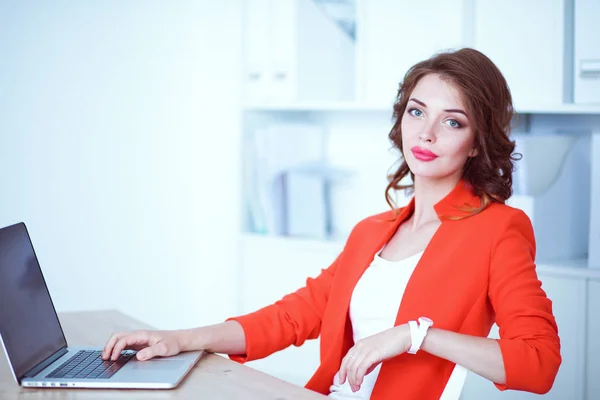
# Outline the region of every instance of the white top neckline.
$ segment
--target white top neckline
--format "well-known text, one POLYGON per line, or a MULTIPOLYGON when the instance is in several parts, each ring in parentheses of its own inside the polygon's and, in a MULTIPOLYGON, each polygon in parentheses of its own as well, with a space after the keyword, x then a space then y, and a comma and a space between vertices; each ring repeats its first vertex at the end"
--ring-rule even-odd
POLYGON ((407 257, 401 260, 388 260, 380 256, 381 251, 375 254, 374 260, 384 265, 396 266, 408 263, 409 262, 414 258, 418 258, 420 259, 424 252, 425 251, 421 251, 417 253, 407 257))

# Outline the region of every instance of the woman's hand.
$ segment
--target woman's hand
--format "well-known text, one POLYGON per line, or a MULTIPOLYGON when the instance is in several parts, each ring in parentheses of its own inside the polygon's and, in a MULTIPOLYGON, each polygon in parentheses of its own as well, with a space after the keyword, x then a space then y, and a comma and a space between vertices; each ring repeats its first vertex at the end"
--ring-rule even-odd
POLYGON ((375 369, 377 365, 386 360, 407 352, 410 348, 411 344, 410 332, 407 323, 384 331, 380 333, 366 338, 359 341, 348 351, 347 355, 343 358, 339 372, 340 383, 343 384, 347 378, 353 392, 358 391, 363 381, 364 376, 370 373, 375 369))
POLYGON ((241 324, 236 321, 228 321, 223 323, 207 326, 189 329, 165 331, 153 330, 142 330, 130 332, 113 334, 108 341, 102 352, 102 358, 116 360, 124 349, 138 350, 137 360, 147 360, 157 356, 172 356, 185 351, 205 350, 213 353, 238 354, 246 354, 246 344, 245 333, 241 324))
POLYGON ((148 360, 157 356, 173 356, 183 351, 181 335, 181 331, 140 330, 136 331, 123 333, 116 333, 111 336, 104 348, 102 352, 102 358, 105 360, 117 360, 122 350, 129 349, 138 350, 137 355, 137 360, 148 360))

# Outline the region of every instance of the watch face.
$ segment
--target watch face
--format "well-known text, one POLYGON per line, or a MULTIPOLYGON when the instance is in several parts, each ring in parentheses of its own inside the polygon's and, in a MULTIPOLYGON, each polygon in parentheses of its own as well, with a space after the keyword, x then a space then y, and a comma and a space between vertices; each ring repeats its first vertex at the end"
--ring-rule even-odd
POLYGON ((433 321, 429 318, 425 317, 421 317, 420 316, 419 321, 421 324, 425 324, 431 327, 433 325, 433 321))

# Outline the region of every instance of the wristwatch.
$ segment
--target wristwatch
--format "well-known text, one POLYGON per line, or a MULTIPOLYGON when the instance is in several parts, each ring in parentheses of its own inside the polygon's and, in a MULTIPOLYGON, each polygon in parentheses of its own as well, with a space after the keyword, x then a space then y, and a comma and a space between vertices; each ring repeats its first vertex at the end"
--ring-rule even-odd
POLYGON ((420 348, 427 334, 428 329, 433 325, 433 321, 429 318, 425 317, 418 318, 418 322, 413 320, 408 322, 410 330, 411 338, 411 346, 407 353, 416 354, 420 348))

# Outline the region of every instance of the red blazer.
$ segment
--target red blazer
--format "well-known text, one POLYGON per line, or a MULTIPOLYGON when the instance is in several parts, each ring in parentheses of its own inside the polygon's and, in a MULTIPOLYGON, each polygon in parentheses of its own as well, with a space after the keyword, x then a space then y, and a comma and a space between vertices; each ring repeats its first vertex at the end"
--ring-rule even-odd
MULTIPOLYGON (((495 202, 479 214, 458 220, 445 218, 464 214, 457 207, 468 205, 477 206, 480 202, 466 183, 460 182, 453 191, 434 207, 442 222, 409 280, 394 324, 399 325, 422 316, 430 317, 437 328, 486 338, 494 322, 500 327, 500 345, 506 373, 506 385, 497 385, 500 390, 513 389, 544 393, 550 390, 561 363, 560 343, 550 301, 542 289, 536 273, 534 233, 529 218, 521 211, 495 202)), ((317 277, 308 279, 305 287, 271 305, 252 313, 234 318, 242 325, 246 336, 246 354, 229 356, 234 360, 242 362, 263 358, 292 344, 298 346, 321 335, 320 350, 320 366, 306 385, 308 389, 327 394, 343 357, 353 344, 351 323, 348 314, 350 300, 355 285, 376 254, 393 235, 401 223, 410 216, 414 208, 414 199, 396 215, 391 211, 367 218, 356 225, 337 259, 317 277)), ((455 364, 422 351, 414 355, 404 354, 383 362, 371 399, 439 399, 455 364)))

